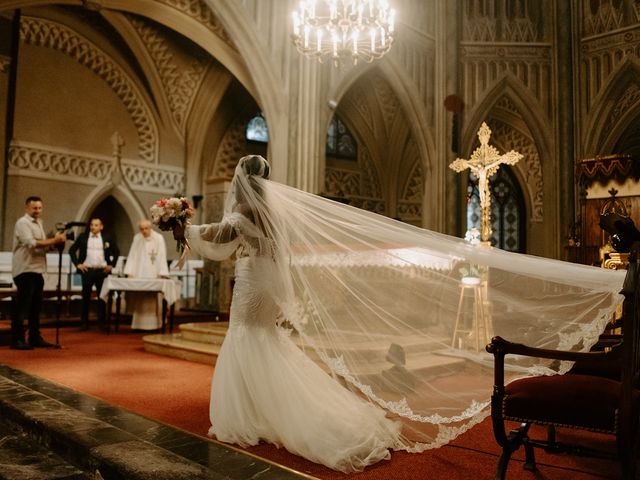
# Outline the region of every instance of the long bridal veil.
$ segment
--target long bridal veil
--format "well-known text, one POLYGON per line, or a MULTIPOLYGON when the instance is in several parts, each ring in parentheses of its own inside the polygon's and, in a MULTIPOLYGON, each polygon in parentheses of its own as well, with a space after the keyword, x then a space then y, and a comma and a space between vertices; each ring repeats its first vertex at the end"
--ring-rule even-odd
MULTIPOLYGON (((411 452, 442 446, 486 417, 493 383, 493 358, 483 349, 493 335, 537 347, 587 350, 596 341, 621 299, 619 293, 625 273, 502 251, 415 227, 245 173, 239 163, 225 207, 228 216, 242 204, 249 204, 260 231, 253 234, 257 251, 273 256, 272 289, 282 312, 277 321, 299 347, 350 390, 386 410, 388 416, 403 422, 402 446, 411 452)), ((515 357, 507 359, 510 379, 526 375, 566 373, 571 364, 515 357)), ((212 250, 211 258, 221 255, 212 250)))

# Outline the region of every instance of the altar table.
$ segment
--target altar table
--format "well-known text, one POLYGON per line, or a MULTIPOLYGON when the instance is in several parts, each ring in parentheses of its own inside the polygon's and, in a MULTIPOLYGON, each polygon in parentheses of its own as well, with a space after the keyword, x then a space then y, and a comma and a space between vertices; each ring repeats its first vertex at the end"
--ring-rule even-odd
POLYGON ((121 300, 121 296, 122 292, 130 291, 147 292, 157 292, 162 293, 163 297, 162 322, 162 333, 164 333, 168 313, 169 321, 169 332, 173 331, 174 311, 175 303, 179 300, 181 291, 181 282, 174 279, 129 278, 112 276, 108 276, 104 281, 99 297, 107 302, 107 311, 106 320, 108 332, 110 330, 111 318, 111 311, 113 303, 113 294, 116 293, 116 311, 115 330, 118 331, 120 318, 121 300))

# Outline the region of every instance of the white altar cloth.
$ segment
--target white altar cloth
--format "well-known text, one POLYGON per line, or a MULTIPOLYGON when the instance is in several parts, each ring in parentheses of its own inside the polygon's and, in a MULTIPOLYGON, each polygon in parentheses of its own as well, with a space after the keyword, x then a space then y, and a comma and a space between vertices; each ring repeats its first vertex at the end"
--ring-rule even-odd
POLYGON ((110 291, 134 291, 161 292, 164 298, 169 306, 177 302, 180 297, 181 289, 181 281, 173 279, 166 279, 126 278, 122 277, 108 276, 104 282, 99 297, 106 301, 110 291))

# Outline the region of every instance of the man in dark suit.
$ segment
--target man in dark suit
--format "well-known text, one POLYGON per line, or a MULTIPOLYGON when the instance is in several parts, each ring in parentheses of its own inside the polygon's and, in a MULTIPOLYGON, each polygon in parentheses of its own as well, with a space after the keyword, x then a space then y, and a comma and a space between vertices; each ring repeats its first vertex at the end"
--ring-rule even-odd
POLYGON ((90 219, 89 232, 81 233, 69 250, 71 260, 81 274, 82 280, 82 308, 81 319, 84 331, 89 328, 89 313, 92 290, 94 284, 98 295, 98 322, 104 324, 106 311, 104 301, 99 298, 104 279, 110 274, 118 259, 119 251, 114 241, 107 236, 102 235, 103 223, 99 218, 90 219))

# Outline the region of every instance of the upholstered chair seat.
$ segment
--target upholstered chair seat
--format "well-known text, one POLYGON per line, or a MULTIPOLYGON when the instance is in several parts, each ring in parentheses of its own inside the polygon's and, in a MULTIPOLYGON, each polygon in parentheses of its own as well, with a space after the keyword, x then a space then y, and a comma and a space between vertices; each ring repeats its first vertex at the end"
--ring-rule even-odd
MULTIPOLYGON (((618 425, 618 411, 620 403, 621 382, 607 378, 587 375, 572 374, 563 376, 544 376, 520 379, 506 385, 502 406, 504 419, 534 424, 576 428, 603 433, 616 434, 618 425)), ((635 411, 640 400, 640 392, 636 391, 633 396, 635 411)))

